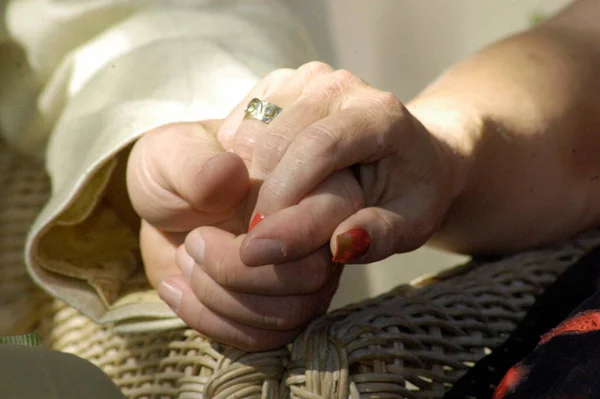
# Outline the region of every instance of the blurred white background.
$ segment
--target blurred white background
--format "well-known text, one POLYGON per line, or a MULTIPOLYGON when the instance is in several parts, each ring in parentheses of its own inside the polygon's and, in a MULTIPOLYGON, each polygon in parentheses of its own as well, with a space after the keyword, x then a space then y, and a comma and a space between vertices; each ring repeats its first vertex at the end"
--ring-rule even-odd
MULTIPOLYGON (((396 93, 405 102, 418 93, 423 87, 455 62, 492 42, 529 26, 537 15, 550 15, 569 3, 568 0, 322 0, 284 0, 308 28, 321 60, 353 72, 375 87, 396 93)), ((336 307, 389 290, 395 286, 427 273, 432 273, 464 261, 462 257, 425 248, 409 254, 395 256, 384 261, 366 266, 347 266, 340 289, 332 305, 336 307)))

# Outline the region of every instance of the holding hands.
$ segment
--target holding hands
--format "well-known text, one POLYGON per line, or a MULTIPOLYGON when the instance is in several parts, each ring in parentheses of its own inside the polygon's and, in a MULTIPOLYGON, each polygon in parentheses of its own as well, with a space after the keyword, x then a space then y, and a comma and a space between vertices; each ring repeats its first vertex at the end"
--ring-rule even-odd
POLYGON ((442 224, 461 183, 461 159, 451 144, 424 127, 394 95, 376 90, 347 71, 335 70, 322 63, 309 63, 295 70, 278 70, 267 76, 225 120, 163 126, 147 134, 135 144, 130 156, 127 180, 133 206, 143 220, 140 241, 147 275, 161 296, 188 325, 215 340, 247 350, 267 350, 289 343, 309 321, 326 312, 339 280, 343 263, 369 263, 422 246, 442 224))

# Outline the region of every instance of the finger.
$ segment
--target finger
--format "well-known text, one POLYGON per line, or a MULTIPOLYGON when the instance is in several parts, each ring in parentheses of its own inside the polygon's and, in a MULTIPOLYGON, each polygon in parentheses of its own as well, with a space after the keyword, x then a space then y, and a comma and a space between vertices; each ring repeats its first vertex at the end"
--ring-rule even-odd
POLYGON ((236 322, 246 325, 264 329, 277 330, 294 330, 314 318, 326 312, 330 300, 333 294, 336 284, 335 280, 329 281, 327 285, 317 292, 309 295, 296 295, 274 296, 243 293, 227 290, 213 280, 200 267, 194 268, 189 280, 189 284, 197 298, 207 307, 216 313, 236 322))
POLYGON ((347 101, 344 109, 308 127, 295 138, 278 164, 262 185, 257 200, 256 213, 274 212, 297 203, 328 176, 337 171, 358 163, 367 163, 382 159, 396 152, 399 147, 410 147, 412 129, 415 122, 402 105, 393 95, 365 89, 355 94, 355 99, 347 101))
POLYGON ((436 221, 443 220, 445 205, 439 202, 436 197, 428 188, 424 186, 405 190, 409 194, 401 196, 378 207, 370 207, 359 210, 339 225, 333 234, 330 245, 335 261, 343 263, 366 263, 377 262, 397 253, 402 253, 414 250, 425 244, 437 228, 436 221))
POLYGON ((341 273, 341 266, 332 262, 329 245, 324 246, 308 256, 292 262, 276 265, 266 265, 262 267, 248 267, 240 260, 239 256, 228 256, 238 254, 242 239, 238 239, 226 232, 208 227, 194 230, 186 237, 185 246, 178 249, 176 257, 177 264, 189 281, 195 268, 200 268, 215 281, 227 290, 243 293, 273 296, 314 294, 319 291, 333 278, 341 273))
POLYGON ((176 276, 163 281, 158 288, 159 295, 184 322, 192 328, 204 335, 218 342, 232 346, 244 351, 250 352, 271 350, 290 343, 302 331, 301 327, 294 330, 283 331, 264 329, 248 326, 234 321, 218 314, 206 307, 195 295, 182 276, 176 276))
POLYGON ((157 287, 161 281, 169 277, 182 274, 175 261, 177 248, 179 247, 185 238, 184 234, 162 232, 142 219, 140 234, 140 246, 142 258, 147 278, 153 287, 157 287))
POLYGON ((279 163, 291 144, 298 134, 313 124, 339 110, 343 105, 347 96, 360 86, 367 86, 362 80, 349 72, 342 70, 334 71, 330 66, 317 62, 301 66, 294 77, 295 82, 301 82, 298 86, 302 88, 302 92, 294 102, 288 106, 266 127, 256 134, 259 138, 255 145, 251 172, 252 176, 262 180, 272 172, 279 163))
MULTIPOLYGON (((230 137, 232 151, 242 157, 246 162, 253 178, 260 179, 264 177, 260 172, 261 163, 255 160, 257 152, 256 146, 278 148, 283 146, 280 139, 281 134, 276 134, 272 137, 262 137, 270 127, 263 122, 252 119, 244 119, 246 107, 250 101, 254 98, 269 102, 284 110, 269 124, 276 126, 286 108, 292 105, 302 94, 306 86, 317 76, 330 73, 333 69, 324 63, 312 62, 302 66, 296 70, 277 70, 266 77, 250 94, 227 119, 219 132, 219 138, 230 137), (235 127, 235 134, 231 129, 235 127)), ((310 114, 302 114, 303 119, 310 114)))
POLYGON ((244 199, 250 188, 250 184, 246 166, 238 156, 223 151, 214 135, 206 131, 198 124, 188 123, 164 126, 148 133, 137 142, 129 157, 127 175, 128 190, 135 210, 144 219, 166 231, 187 231, 199 225, 218 223, 231 217, 234 207, 244 199))
POLYGON ((281 90, 291 79, 296 73, 296 69, 278 69, 269 74, 257 84, 253 88, 248 94, 229 114, 218 129, 217 136, 218 141, 226 151, 231 151, 239 155, 250 165, 255 138, 243 135, 242 137, 236 134, 244 118, 247 106, 253 98, 259 98, 263 99, 268 98, 276 102, 279 98, 274 98, 271 94, 281 90), (234 147, 234 138, 236 140, 234 147))
POLYGON ((263 180, 276 166, 292 141, 297 134, 313 123, 325 117, 328 113, 332 97, 329 91, 323 91, 313 96, 305 96, 305 90, 315 82, 330 76, 334 70, 328 65, 318 62, 311 62, 300 67, 279 91, 266 96, 267 101, 273 102, 284 109, 267 125, 256 120, 248 119, 243 121, 238 132, 241 136, 250 135, 256 138, 254 148, 250 174, 253 178, 263 180), (273 97, 273 101, 267 99, 273 97))
POLYGON ((348 169, 333 174, 322 183, 311 193, 297 204, 270 215, 252 229, 246 237, 241 247, 240 256, 245 265, 254 266, 287 262, 307 256, 311 253, 327 243, 338 224, 360 209, 365 206, 362 190, 348 169))

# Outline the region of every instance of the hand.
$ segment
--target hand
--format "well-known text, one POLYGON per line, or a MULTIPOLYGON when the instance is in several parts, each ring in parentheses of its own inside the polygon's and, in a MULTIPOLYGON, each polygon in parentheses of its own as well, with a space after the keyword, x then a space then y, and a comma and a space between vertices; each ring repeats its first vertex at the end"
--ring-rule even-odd
MULTIPOLYGON (((246 351, 258 351, 276 348, 291 342, 307 323, 327 311, 330 302, 337 288, 343 265, 332 262, 328 246, 323 245, 305 257, 287 263, 257 267, 247 267, 240 258, 240 246, 246 234, 236 235, 216 227, 204 226, 196 229, 187 235, 184 245, 177 250, 176 262, 181 271, 180 275, 172 275, 160 284, 157 292, 190 327, 219 342, 225 343, 246 351)), ((297 204, 297 210, 305 214, 309 223, 315 225, 314 219, 327 218, 341 220, 356 211, 356 205, 352 200, 360 191, 356 182, 349 171, 340 171, 325 181, 297 204)), ((289 226, 290 234, 306 234, 297 226, 289 226)), ((312 235, 318 237, 321 233, 312 235)))
MULTIPOLYGON (((189 234, 177 254, 177 263, 182 272, 182 276, 172 277, 163 282, 159 288, 160 295, 188 325, 214 340, 231 345, 246 351, 255 351, 273 349, 291 342, 310 321, 327 311, 331 299, 337 289, 342 265, 333 263, 328 246, 324 246, 307 256, 287 263, 257 267, 247 267, 239 257, 240 247, 245 235, 238 236, 213 227, 200 227, 189 234)), ((333 203, 339 212, 324 216, 336 217, 353 212, 353 205, 340 191, 336 190, 337 180, 352 180, 351 175, 346 170, 347 176, 339 176, 328 179, 297 205, 305 209, 317 211, 315 217, 324 217, 318 211, 319 205, 333 203)))
MULTIPOLYGON (((254 203, 248 194, 252 186, 246 165, 250 161, 227 152, 217 139, 220 123, 214 122, 174 124, 160 127, 144 135, 134 146, 130 155, 127 170, 128 191, 135 210, 142 219, 140 242, 146 273, 152 285, 158 288, 160 294, 189 325, 211 338, 247 350, 262 350, 280 346, 290 341, 306 323, 326 311, 337 286, 342 267, 331 262, 329 250, 325 247, 304 259, 285 265, 269 266, 262 268, 247 268, 238 258, 239 246, 244 236, 235 237, 246 230, 254 203), (186 246, 198 261, 192 272, 188 267, 194 262, 181 245, 189 231, 197 226, 219 226, 198 228, 189 234, 186 246), (194 247, 203 236, 209 243, 205 258, 194 247)), ((360 206, 360 191, 352 176, 345 170, 323 184, 299 204, 305 213, 317 218, 332 217, 341 220, 360 206)))
MULTIPOLYGON (((389 176, 389 166, 400 168, 399 176, 401 189, 417 187, 416 194, 408 190, 399 203, 423 218, 437 206, 442 214, 447 197, 427 191, 433 187, 441 190, 450 187, 448 170, 441 167, 447 154, 444 143, 436 139, 404 109, 395 97, 376 91, 346 72, 336 72, 324 64, 312 63, 295 70, 276 71, 259 84, 222 125, 218 138, 245 159, 253 179, 266 181, 259 193, 264 196, 265 187, 275 187, 270 173, 281 172, 279 163, 288 162, 279 180, 279 189, 291 189, 292 195, 279 198, 275 190, 266 191, 285 204, 272 201, 273 208, 257 205, 257 209, 270 216, 245 237, 232 235, 213 228, 200 228, 188 235, 185 246, 178 251, 177 262, 184 275, 166 280, 159 290, 176 311, 190 326, 215 339, 248 350, 261 350, 273 348, 289 342, 305 324, 325 310, 335 290, 341 267, 332 263, 327 246, 334 231, 351 216, 362 212, 366 194, 372 201, 385 200, 385 207, 371 212, 394 212, 393 191, 382 185, 396 182, 375 180, 380 173, 389 176), (282 106, 284 110, 269 126, 254 120, 242 120, 245 106, 253 96, 282 106), (340 140, 335 165, 325 164, 322 150, 331 151, 329 146, 320 147, 322 136, 332 138, 341 131, 348 135, 348 141, 340 140), (378 163, 362 166, 363 190, 346 167, 358 162, 378 161, 377 157, 383 158, 378 163), (283 155, 295 148, 296 142, 312 144, 297 152, 304 157, 287 160, 283 155), (408 143, 427 158, 420 161, 405 149, 400 153, 398 146, 408 143), (314 127, 329 121, 335 127, 336 121, 343 124, 331 132, 314 127), (308 174, 304 177, 297 166, 307 166, 308 174), (398 132, 410 137, 395 139, 398 132), (394 148, 383 148, 393 140, 394 148), (404 164, 394 165, 397 159, 403 160, 404 164), (293 172, 288 181, 285 171, 293 172), (301 273, 311 265, 310 273, 301 273), (246 265, 265 266, 251 269, 246 265), (261 209, 274 209, 274 214, 261 209), (438 168, 441 174, 431 173, 438 168)), ((426 240, 430 232, 425 225, 415 241, 426 240)), ((360 229, 349 233, 364 239, 360 229)), ((414 224, 423 221, 415 218, 407 221, 414 224)))
MULTIPOLYGON (((188 325, 213 339, 250 351, 271 349, 290 342, 308 322, 326 311, 338 284, 342 266, 332 262, 327 244, 332 231, 312 230, 323 217, 340 222, 362 207, 364 202, 358 183, 349 171, 343 170, 326 179, 296 204, 295 212, 300 212, 305 216, 289 225, 287 230, 290 235, 311 235, 315 249, 305 256, 287 264, 269 265, 259 268, 249 268, 239 259, 240 245, 245 236, 211 227, 200 227, 187 235, 186 244, 177 251, 177 263, 181 273, 162 274, 169 277, 158 287, 159 294, 188 325)), ((258 188, 264 176, 259 173, 260 162, 256 163, 253 159, 256 140, 251 134, 234 134, 240 125, 260 121, 242 121, 245 100, 221 126, 217 135, 220 143, 238 153, 250 169, 251 180, 258 188)), ((273 91, 281 93, 282 86, 290 92, 300 91, 313 70, 305 68, 298 70, 280 70, 273 73, 253 90, 249 97, 263 97, 273 91)), ((251 192, 245 202, 253 207, 251 192)))
POLYGON ((451 141, 452 135, 437 127, 440 121, 434 119, 425 126, 393 95, 373 88, 348 71, 336 71, 322 63, 312 63, 303 66, 285 83, 264 94, 261 99, 281 106, 284 110, 268 125, 252 120, 245 120, 239 126, 235 137, 253 137, 255 141, 250 169, 255 175, 264 177, 255 208, 255 220, 266 218, 248 234, 241 246, 240 259, 249 266, 289 262, 306 256, 331 239, 330 247, 335 259, 341 262, 371 262, 383 259, 395 253, 410 251, 423 245, 442 223, 455 196, 459 193, 464 176, 460 145, 451 141), (328 217, 310 218, 297 204, 329 176, 354 165, 359 166, 363 204, 343 220, 328 217), (289 226, 308 226, 292 230, 289 226))
POLYGON ((217 140, 217 132, 220 122, 209 121, 201 123, 186 123, 165 125, 149 132, 139 139, 132 149, 127 166, 127 187, 134 208, 142 220, 140 235, 140 246, 147 276, 152 285, 156 286, 167 277, 181 274, 175 263, 175 254, 178 246, 182 244, 186 234, 198 226, 215 225, 238 234, 247 230, 248 217, 246 198, 251 186, 247 169, 243 160, 234 154, 226 151, 217 140))

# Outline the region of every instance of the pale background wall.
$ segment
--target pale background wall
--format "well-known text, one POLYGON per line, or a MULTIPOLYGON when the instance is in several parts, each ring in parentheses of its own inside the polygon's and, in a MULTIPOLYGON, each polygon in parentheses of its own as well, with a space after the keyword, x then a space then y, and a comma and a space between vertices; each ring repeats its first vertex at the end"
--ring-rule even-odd
MULTIPOLYGON (((567 4, 570 0, 285 0, 288 5, 309 28, 321 60, 338 67, 350 70, 374 86, 394 92, 403 100, 408 100, 447 67, 483 46, 530 25, 533 16, 540 13, 546 14, 554 12, 567 4)), ((350 266, 346 268, 341 287, 332 306, 337 307, 390 289, 396 285, 426 273, 432 273, 460 262, 465 258, 428 249, 422 249, 409 254, 395 256, 379 263, 366 266, 350 266)))

